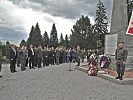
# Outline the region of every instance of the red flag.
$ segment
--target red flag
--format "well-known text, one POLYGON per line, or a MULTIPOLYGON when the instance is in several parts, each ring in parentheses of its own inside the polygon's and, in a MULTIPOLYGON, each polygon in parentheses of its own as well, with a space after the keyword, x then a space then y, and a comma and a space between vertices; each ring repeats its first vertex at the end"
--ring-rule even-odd
POLYGON ((129 24, 126 34, 133 35, 133 11, 132 13, 129 24))

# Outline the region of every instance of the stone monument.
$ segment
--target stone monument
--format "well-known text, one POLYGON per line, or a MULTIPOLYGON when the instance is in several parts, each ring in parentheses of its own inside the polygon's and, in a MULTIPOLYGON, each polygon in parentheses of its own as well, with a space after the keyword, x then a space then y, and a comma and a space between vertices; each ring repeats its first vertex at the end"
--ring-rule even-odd
POLYGON ((111 65, 114 70, 115 68, 114 53, 116 52, 114 52, 117 47, 119 39, 120 40, 126 41, 125 42, 125 47, 126 47, 128 51, 128 55, 126 67, 127 70, 133 69, 133 36, 131 35, 127 35, 126 33, 128 25, 128 19, 127 4, 127 0, 113 0, 112 18, 111 21, 110 35, 106 35, 105 38, 105 53, 110 53, 111 55, 112 62, 111 65))

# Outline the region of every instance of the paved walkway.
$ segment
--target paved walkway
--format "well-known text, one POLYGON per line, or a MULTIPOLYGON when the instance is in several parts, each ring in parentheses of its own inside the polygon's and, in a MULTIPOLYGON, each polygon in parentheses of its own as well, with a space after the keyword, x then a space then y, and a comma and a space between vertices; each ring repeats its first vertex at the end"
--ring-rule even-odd
POLYGON ((86 74, 82 72, 75 69, 76 64, 72 64, 72 70, 74 71, 68 72, 69 64, 62 64, 60 65, 51 66, 47 67, 38 69, 39 68, 29 70, 22 72, 21 73, 20 68, 18 68, 18 72, 14 73, 13 74, 9 72, 9 65, 4 65, 3 70, 2 69, 3 76, 0 80, 0 100, 132 100, 133 96, 133 85, 119 85, 115 83, 110 82, 98 77, 89 76, 86 74))

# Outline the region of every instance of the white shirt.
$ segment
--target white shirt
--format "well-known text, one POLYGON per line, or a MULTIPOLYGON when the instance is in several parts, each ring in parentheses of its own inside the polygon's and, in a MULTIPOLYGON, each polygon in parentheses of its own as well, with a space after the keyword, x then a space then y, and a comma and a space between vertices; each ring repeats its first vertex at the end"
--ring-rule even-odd
POLYGON ((32 49, 31 47, 32 55, 34 55, 33 47, 32 49))
POLYGON ((15 54, 16 57, 16 50, 13 48, 12 48, 15 54))

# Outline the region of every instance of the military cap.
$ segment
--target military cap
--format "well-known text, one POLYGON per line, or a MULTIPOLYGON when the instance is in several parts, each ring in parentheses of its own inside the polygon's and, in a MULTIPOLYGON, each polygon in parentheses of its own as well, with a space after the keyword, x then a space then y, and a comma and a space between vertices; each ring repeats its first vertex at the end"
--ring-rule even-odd
POLYGON ((124 45, 124 40, 120 40, 120 41, 117 42, 119 43, 123 43, 124 45))

